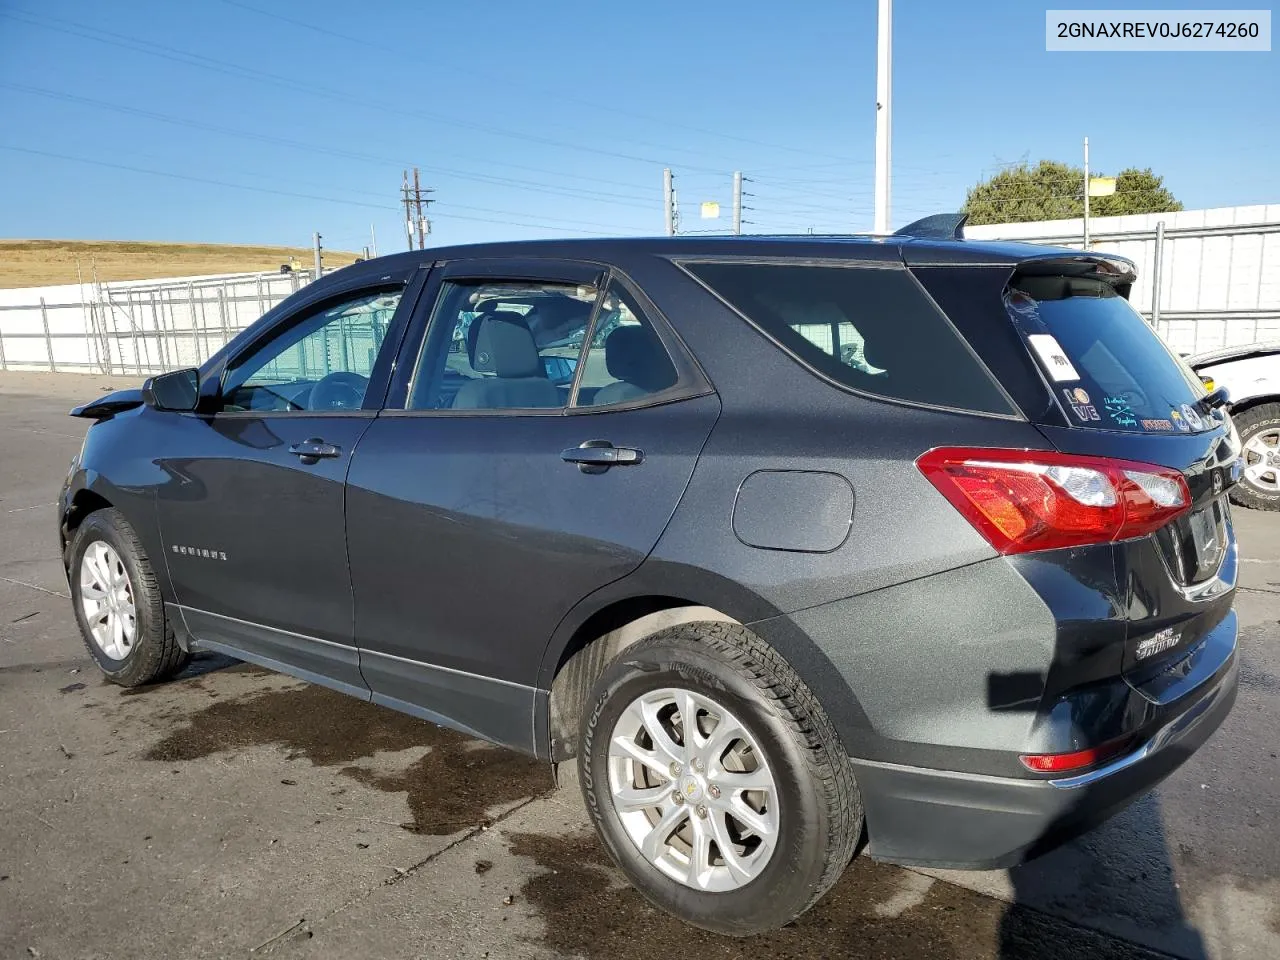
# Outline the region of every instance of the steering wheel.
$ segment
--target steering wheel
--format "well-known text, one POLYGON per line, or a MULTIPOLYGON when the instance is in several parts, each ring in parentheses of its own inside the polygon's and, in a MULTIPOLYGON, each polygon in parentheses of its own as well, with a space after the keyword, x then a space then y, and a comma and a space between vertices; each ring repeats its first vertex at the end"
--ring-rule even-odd
POLYGON ((337 410, 358 409, 362 405, 369 381, 366 377, 351 372, 339 371, 325 376, 312 387, 310 394, 308 408, 312 410, 337 410))

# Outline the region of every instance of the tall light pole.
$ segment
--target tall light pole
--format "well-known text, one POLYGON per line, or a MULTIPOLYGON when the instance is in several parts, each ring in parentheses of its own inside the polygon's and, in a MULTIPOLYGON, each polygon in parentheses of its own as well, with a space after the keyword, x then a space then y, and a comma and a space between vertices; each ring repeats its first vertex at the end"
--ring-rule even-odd
POLYGON ((1089 141, 1087 135, 1083 142, 1084 180, 1083 211, 1083 247, 1087 252, 1090 242, 1089 224, 1090 208, 1090 183, 1089 160, 1089 141))
POLYGON ((877 47, 876 146, 874 200, 874 233, 879 234, 889 234, 890 210, 891 123, 892 75, 892 0, 879 0, 877 47))

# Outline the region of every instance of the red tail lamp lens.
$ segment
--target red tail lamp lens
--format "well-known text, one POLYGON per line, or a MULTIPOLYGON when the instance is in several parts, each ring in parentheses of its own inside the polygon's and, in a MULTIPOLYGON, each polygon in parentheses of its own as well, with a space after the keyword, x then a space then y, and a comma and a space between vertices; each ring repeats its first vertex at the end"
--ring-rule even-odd
POLYGON ((937 448, 922 455, 916 462, 922 473, 1000 553, 1010 554, 1131 539, 1154 532, 1190 507, 1190 493, 1182 472, 1157 465, 1050 451, 973 448, 937 448))

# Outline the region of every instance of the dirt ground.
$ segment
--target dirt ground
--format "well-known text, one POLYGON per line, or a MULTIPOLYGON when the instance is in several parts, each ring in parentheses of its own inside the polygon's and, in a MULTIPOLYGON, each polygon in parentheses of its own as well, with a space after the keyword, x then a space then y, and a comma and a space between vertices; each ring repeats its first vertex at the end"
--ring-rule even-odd
POLYGON ((1245 575, 1237 604, 1242 620, 1243 680, 1236 710, 1210 743, 1155 792, 1094 833, 1013 872, 927 874, 857 858, 822 903, 785 930, 744 941, 696 931, 651 908, 611 864, 589 828, 573 776, 563 768, 558 786, 546 766, 348 697, 215 656, 200 656, 173 682, 129 692, 102 681, 80 642, 56 550, 53 499, 86 425, 64 415, 73 403, 128 382, 94 375, 0 374, 0 957, 89 958, 521 958, 582 957, 586 960, 761 957, 816 958, 1207 958, 1239 960, 1280 957, 1280 764, 1280 515, 1236 511, 1245 575))
MULTIPOLYGON (((0 289, 86 282, 94 280, 110 281, 247 272, 274 271, 293 257, 300 268, 311 268, 314 256, 311 248, 246 245, 106 241, 24 240, 0 240, 0 289)), ((339 251, 324 251, 326 270, 353 263, 359 254, 339 251)))

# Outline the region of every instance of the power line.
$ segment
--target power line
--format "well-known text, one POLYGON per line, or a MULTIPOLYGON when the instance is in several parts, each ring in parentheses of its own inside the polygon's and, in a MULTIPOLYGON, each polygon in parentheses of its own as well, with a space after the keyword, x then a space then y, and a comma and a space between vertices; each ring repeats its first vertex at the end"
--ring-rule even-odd
MULTIPOLYGON (((0 143, 0 150, 15 152, 143 174, 279 196, 389 211, 398 211, 397 207, 386 204, 329 196, 296 192, 168 171, 151 169, 113 162, 0 143)), ((448 217, 452 219, 573 233, 583 232, 577 226, 555 226, 546 222, 517 222, 450 213, 448 217)), ((613 230, 611 225, 557 218, 548 218, 559 223, 602 228, 613 230)), ((529 220, 534 218, 522 213, 452 205, 460 209, 474 209, 529 220)))
MULTIPOLYGON (((396 109, 377 100, 358 97, 341 90, 300 82, 289 77, 190 52, 168 45, 116 33, 62 18, 42 16, 27 10, 0 10, 0 16, 43 29, 71 35, 255 82, 270 84, 295 92, 340 101, 394 115, 399 119, 411 116, 441 124, 512 139, 659 166, 664 161, 657 158, 604 149, 532 134, 515 133, 501 128, 416 109, 396 109), (68 26, 51 26, 49 21, 68 26)), ((717 171, 715 167, 682 164, 687 169, 717 171)))
MULTIPOLYGON (((533 85, 532 89, 539 89, 561 100, 580 104, 599 111, 662 124, 667 127, 687 130, 732 141, 812 156, 825 156, 841 163, 870 163, 871 161, 857 160, 840 155, 815 151, 810 148, 770 142, 709 129, 699 125, 678 123, 666 117, 659 117, 569 95, 541 85, 533 85)), ((383 44, 328 29, 307 21, 290 17, 236 0, 222 0, 228 5, 327 36, 386 52, 406 54, 418 52, 388 47, 383 44)), ((516 78, 522 86, 531 87, 526 76, 516 78)))
MULTIPOLYGON (((215 133, 219 135, 275 144, 301 150, 365 162, 405 166, 411 164, 405 160, 301 141, 290 138, 222 126, 81 96, 22 84, 0 82, 0 87, 25 93, 131 115, 146 119, 215 133)), ((648 209, 652 203, 638 193, 626 194, 580 188, 574 189, 560 188, 543 182, 463 171, 445 167, 423 166, 422 169, 439 174, 492 185, 518 187, 528 191, 567 197, 584 197, 615 205, 648 209)), ((633 186, 622 181, 610 181, 599 178, 579 177, 575 173, 575 179, 596 179, 604 183, 633 186)), ((509 165, 517 169, 531 169, 543 172, 540 168, 522 168, 517 165, 509 165)))

